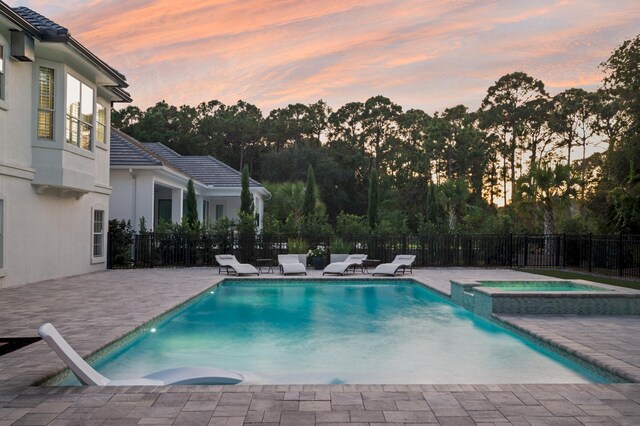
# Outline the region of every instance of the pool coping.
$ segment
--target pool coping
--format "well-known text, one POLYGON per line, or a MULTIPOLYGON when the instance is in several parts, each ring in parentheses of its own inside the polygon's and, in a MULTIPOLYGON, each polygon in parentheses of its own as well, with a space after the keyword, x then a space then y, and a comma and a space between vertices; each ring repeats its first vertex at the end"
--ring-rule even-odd
MULTIPOLYGON (((235 424, 269 422, 276 424, 324 423, 335 421, 356 423, 366 415, 378 416, 381 421, 401 423, 422 413, 433 421, 454 424, 505 422, 521 424, 552 422, 628 424, 640 424, 640 384, 531 384, 311 385, 162 386, 158 387, 56 387, 32 386, 28 384, 60 368, 61 362, 43 341, 0 358, 0 424, 86 424, 90 422, 115 424, 148 423, 168 423, 235 424), (429 405, 416 411, 409 408, 413 403, 429 405), (491 407, 483 411, 472 406, 477 402, 491 407)), ((31 336, 42 322, 52 321, 81 355, 95 352, 103 339, 114 340, 154 318, 191 299, 227 276, 217 274, 217 268, 192 268, 188 270, 166 269, 122 271, 108 271, 32 284, 19 288, 0 289, 0 328, 5 335, 31 336)), ((614 330, 619 338, 640 325, 640 317, 611 319, 606 317, 585 320, 575 316, 561 316, 552 321, 534 316, 508 318, 524 324, 527 334, 536 331, 565 340, 591 338, 592 323, 606 328, 594 337, 597 343, 608 345, 607 331, 614 330)), ((511 270, 466 268, 423 268, 404 276, 428 287, 446 297, 450 278, 501 276, 530 280, 534 275, 511 270)), ((629 344, 637 346, 637 339, 632 334, 629 344)), ((636 347, 618 349, 629 352, 636 347)))

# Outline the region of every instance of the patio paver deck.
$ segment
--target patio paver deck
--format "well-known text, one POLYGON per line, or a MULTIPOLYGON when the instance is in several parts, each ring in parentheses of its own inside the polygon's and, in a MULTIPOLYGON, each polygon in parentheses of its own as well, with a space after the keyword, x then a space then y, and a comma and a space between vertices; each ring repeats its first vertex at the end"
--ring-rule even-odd
MULTIPOLYGON (((15 424, 87 425, 166 424, 201 424, 222 425, 247 424, 414 424, 577 424, 596 424, 629 425, 640 424, 640 384, 521 385, 272 385, 127 387, 106 388, 94 387, 45 387, 29 386, 34 382, 61 369, 63 365, 43 341, 0 357, 0 426, 15 424)), ((47 321, 53 322, 80 353, 87 355, 173 307, 189 299, 222 279, 215 268, 193 268, 119 271, 115 270, 0 290, 0 336, 33 337, 39 325, 47 321)), ((512 316, 504 319, 518 327, 611 363, 624 371, 634 373, 640 366, 640 317, 512 316)), ((526 278, 532 275, 510 270, 464 269, 424 269, 415 271, 412 277, 446 294, 449 279, 494 278, 526 278)))

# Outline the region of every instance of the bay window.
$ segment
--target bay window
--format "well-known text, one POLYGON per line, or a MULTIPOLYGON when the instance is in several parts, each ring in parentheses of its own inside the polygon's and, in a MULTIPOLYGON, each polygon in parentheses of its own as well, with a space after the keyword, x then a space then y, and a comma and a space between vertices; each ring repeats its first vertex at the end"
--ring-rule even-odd
POLYGON ((93 129, 94 104, 94 90, 71 75, 67 74, 66 86, 66 123, 65 128, 66 142, 70 144, 75 145, 87 150, 91 150, 92 146, 91 142, 93 129))

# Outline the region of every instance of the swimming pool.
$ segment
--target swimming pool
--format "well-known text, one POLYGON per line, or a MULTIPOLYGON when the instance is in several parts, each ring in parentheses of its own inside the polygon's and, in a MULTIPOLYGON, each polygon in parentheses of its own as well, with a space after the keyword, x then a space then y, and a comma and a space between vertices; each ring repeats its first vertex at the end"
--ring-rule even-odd
POLYGON ((214 366, 237 371, 244 375, 246 384, 295 384, 366 383, 389 384, 432 383, 561 383, 607 382, 605 378, 558 356, 450 302, 441 296, 410 280, 227 280, 198 297, 181 309, 146 327, 135 338, 115 344, 91 365, 109 378, 137 377, 162 369, 180 366, 214 366))

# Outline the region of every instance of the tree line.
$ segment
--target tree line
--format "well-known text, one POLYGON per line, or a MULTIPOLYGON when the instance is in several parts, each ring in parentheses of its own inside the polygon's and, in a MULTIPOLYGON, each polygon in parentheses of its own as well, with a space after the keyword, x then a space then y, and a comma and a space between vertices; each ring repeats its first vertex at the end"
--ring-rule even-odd
POLYGON ((247 166, 252 176, 263 183, 274 195, 266 204, 265 228, 274 232, 329 232, 342 229, 384 233, 441 232, 503 233, 508 232, 551 233, 555 232, 640 233, 640 36, 623 42, 601 65, 603 80, 595 92, 573 87, 551 96, 542 81, 522 71, 503 75, 489 88, 477 111, 460 104, 431 115, 419 109, 406 110, 385 96, 374 96, 363 102, 350 102, 335 110, 321 100, 311 104, 293 104, 264 113, 256 106, 241 100, 231 106, 215 100, 192 106, 172 106, 163 101, 145 110, 132 106, 113 112, 111 125, 144 142, 160 142, 184 155, 211 155, 239 170, 247 166), (314 208, 310 208, 309 193, 309 173, 313 173, 314 208))

